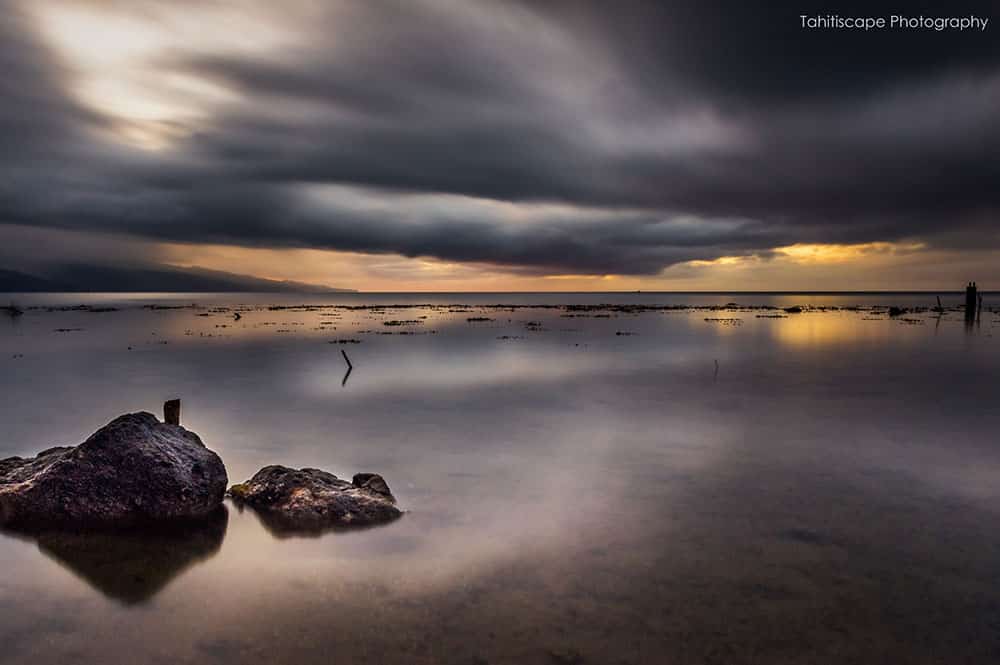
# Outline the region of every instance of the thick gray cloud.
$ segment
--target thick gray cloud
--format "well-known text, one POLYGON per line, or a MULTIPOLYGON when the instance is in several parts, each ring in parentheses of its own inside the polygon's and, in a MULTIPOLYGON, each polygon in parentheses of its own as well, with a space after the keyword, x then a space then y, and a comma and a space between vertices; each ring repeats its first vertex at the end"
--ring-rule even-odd
MULTIPOLYGON (((0 115, 0 222, 116 233, 166 240, 218 242, 248 246, 313 247, 489 263, 524 272, 652 274, 675 262, 754 252, 797 242, 861 242, 917 238, 933 246, 982 248, 999 242, 995 221, 1000 207, 1000 41, 992 24, 983 32, 885 31, 872 33, 801 30, 798 15, 819 12, 820 2, 777 2, 761 10, 745 2, 441 2, 256 5, 257 22, 295 36, 293 46, 259 50, 187 48, 179 38, 143 66, 220 86, 228 96, 195 117, 179 117, 166 149, 146 151, 109 138, 125 122, 76 95, 80 72, 40 30, 36 13, 12 3, 0 21, 0 64, 4 69, 0 115)), ((79 2, 85 9, 150 21, 169 33, 168 13, 201 12, 206 4, 79 2)), ((840 14, 883 15, 901 9, 883 2, 846 2, 836 8, 840 14)), ((990 2, 948 7, 948 14, 990 16, 990 2)), ((941 15, 941 3, 908 3, 906 13, 941 15)))

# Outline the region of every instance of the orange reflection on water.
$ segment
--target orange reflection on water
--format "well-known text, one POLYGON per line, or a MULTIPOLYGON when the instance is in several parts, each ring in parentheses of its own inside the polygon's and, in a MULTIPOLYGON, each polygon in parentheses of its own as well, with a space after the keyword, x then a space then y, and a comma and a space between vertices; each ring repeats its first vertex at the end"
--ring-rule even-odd
POLYGON ((766 323, 774 339, 785 346, 800 348, 852 344, 886 339, 891 336, 897 338, 912 328, 917 328, 920 324, 907 324, 891 320, 882 315, 865 312, 807 312, 797 314, 789 314, 786 318, 757 320, 766 323))

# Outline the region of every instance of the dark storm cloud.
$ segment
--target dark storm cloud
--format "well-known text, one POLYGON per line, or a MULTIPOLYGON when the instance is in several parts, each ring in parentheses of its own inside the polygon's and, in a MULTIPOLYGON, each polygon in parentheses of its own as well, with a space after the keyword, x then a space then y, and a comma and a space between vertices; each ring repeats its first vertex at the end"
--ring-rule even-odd
POLYGON ((5 14, 0 21, 0 67, 4 74, 0 79, 0 130, 5 150, 4 165, 11 168, 17 167, 12 157, 32 156, 52 147, 53 139, 63 140, 73 133, 75 124, 87 121, 89 114, 68 100, 59 85, 56 67, 34 38, 32 27, 28 19, 21 12, 12 11, 5 14))
MULTIPOLYGON (((295 47, 252 53, 169 48, 148 66, 211 81, 236 97, 195 120, 178 121, 184 134, 162 152, 144 152, 109 140, 115 120, 78 102, 71 93, 76 72, 41 39, 29 13, 12 9, 0 22, 1 93, 0 140, 8 147, 0 158, 0 222, 133 234, 157 239, 282 247, 314 247, 490 263, 520 271, 651 274, 675 262, 754 252, 797 242, 851 243, 912 238, 956 248, 995 244, 1000 175, 1000 44, 993 24, 983 33, 804 31, 798 15, 830 11, 816 3, 690 2, 354 3, 344 8, 270 10, 262 3, 260 18, 296 35, 295 47)), ((843 2, 839 14, 885 15, 902 9, 882 3, 843 2)), ((978 12, 999 21, 982 4, 947 8, 948 16, 978 12)), ((942 7, 910 2, 904 12, 941 15, 942 7)), ((143 10, 198 12, 154 2, 143 10)), ((116 4, 113 11, 142 13, 136 4, 116 4)))
POLYGON ((992 16, 997 4, 989 0, 943 3, 936 0, 889 1, 873 0, 772 0, 766 4, 725 0, 616 3, 613 9, 600 0, 526 0, 525 4, 558 20, 571 21, 596 40, 612 39, 616 53, 652 91, 671 81, 731 103, 815 98, 833 100, 877 92, 886 87, 921 82, 935 76, 960 72, 994 74, 1000 53, 1000 42, 990 30, 974 35, 950 31, 938 33, 916 30, 865 31, 861 30, 802 30, 800 16, 887 17, 896 14, 907 16, 992 16))

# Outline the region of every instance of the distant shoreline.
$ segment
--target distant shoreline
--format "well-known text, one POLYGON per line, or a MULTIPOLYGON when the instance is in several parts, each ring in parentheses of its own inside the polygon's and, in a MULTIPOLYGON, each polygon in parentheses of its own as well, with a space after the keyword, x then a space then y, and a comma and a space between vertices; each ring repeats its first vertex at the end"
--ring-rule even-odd
MULTIPOLYGON (((559 295, 563 294, 582 295, 593 295, 604 294, 625 295, 629 294, 640 295, 946 295, 965 294, 962 289, 937 290, 774 290, 761 291, 745 290, 677 291, 643 291, 629 290, 607 291, 366 291, 342 289, 327 291, 146 291, 0 291, 0 296, 21 295, 144 295, 157 296, 168 295, 172 296, 191 295, 197 296, 218 295, 230 296, 243 294, 252 295, 293 295, 316 296, 343 295, 444 295, 457 294, 480 295, 490 294, 505 295, 559 295)), ((996 294, 1000 291, 980 290, 981 294, 996 294)))

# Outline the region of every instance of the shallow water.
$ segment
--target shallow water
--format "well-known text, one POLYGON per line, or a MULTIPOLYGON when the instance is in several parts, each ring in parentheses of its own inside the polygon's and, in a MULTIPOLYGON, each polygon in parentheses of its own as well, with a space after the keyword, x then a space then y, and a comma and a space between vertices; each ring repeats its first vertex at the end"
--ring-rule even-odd
POLYGON ((166 398, 183 398, 182 422, 224 458, 232 482, 243 481, 266 463, 321 467, 347 478, 359 470, 383 473, 407 515, 386 527, 306 538, 273 536, 253 514, 234 507, 199 531, 116 538, 0 536, 0 662, 201 663, 987 663, 1000 661, 1000 412, 994 404, 1000 357, 1000 316, 987 307, 976 324, 964 325, 957 295, 943 296, 946 313, 930 312, 934 296, 915 294, 831 295, 639 294, 154 295, 20 295, 24 316, 0 318, 0 456, 28 455, 54 445, 75 444, 122 412, 159 409, 166 398), (884 312, 887 304, 921 308, 893 319, 884 312), (806 306, 798 315, 760 307, 806 306), (345 383, 344 349, 355 367, 345 383))

